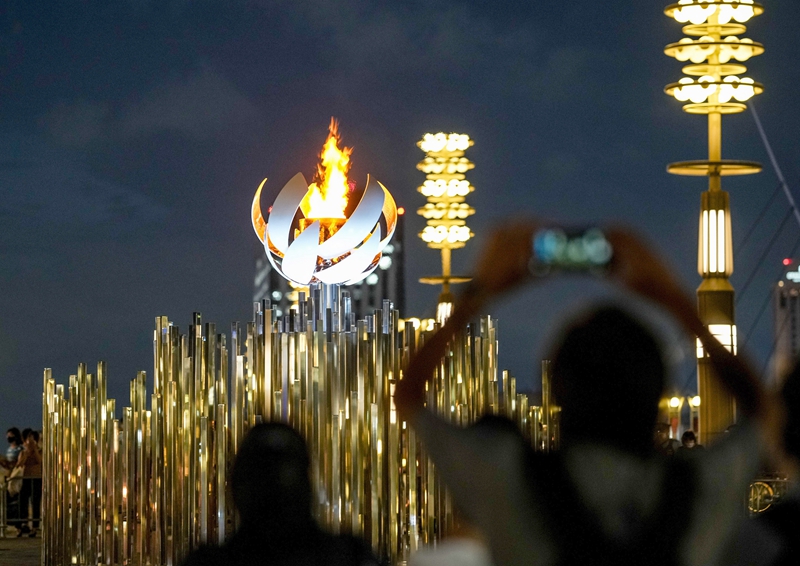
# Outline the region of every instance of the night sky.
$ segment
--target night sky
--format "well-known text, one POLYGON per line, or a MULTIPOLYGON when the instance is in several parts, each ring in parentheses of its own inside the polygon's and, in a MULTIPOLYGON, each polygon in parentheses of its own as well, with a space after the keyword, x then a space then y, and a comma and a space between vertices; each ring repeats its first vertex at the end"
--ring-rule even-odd
MULTIPOLYGON (((431 316, 438 290, 415 282, 439 269, 439 257, 416 237, 424 223, 413 211, 425 202, 416 189, 425 176, 414 168, 423 155, 414 143, 427 131, 467 132, 476 142, 466 155, 477 164, 468 177, 477 189, 467 200, 478 211, 469 223, 477 237, 453 256, 456 271, 466 272, 489 227, 514 214, 534 214, 573 224, 619 220, 633 224, 663 250, 690 290, 696 288, 697 214, 706 179, 670 176, 664 169, 668 162, 706 158, 706 118, 685 114, 662 87, 681 78, 681 64, 663 55, 663 46, 683 37, 679 24, 663 15, 663 3, 647 0, 539 2, 431 0, 422 2, 232 1, 31 2, 6 0, 0 8, 0 426, 40 426, 42 368, 49 367, 63 384, 80 362, 108 361, 111 395, 127 406, 128 383, 138 369, 152 373, 153 317, 164 314, 184 328, 195 310, 224 330, 232 320, 249 320, 257 243, 249 222, 249 203, 258 184, 266 176, 265 204, 298 170, 311 177, 331 115, 340 119, 344 144, 354 147, 351 177, 361 183, 368 172, 380 179, 407 210, 409 315, 431 316)), ((731 195, 736 269, 731 282, 739 290, 755 272, 736 309, 741 336, 751 327, 800 231, 792 217, 760 266, 758 260, 789 209, 780 193, 744 247, 739 246, 778 184, 750 112, 723 119, 723 157, 763 161, 762 175, 723 180, 731 195)), ((748 61, 748 74, 767 88, 755 102, 791 189, 800 191, 800 112, 797 90, 800 85, 800 2, 764 0, 766 14, 751 21, 746 36, 766 44, 766 54, 748 61)), ((550 281, 491 308, 500 321, 500 362, 518 377, 523 388, 537 389, 538 364, 562 319, 579 306, 611 292, 601 283, 577 278, 550 281)), ((656 316, 679 391, 693 390, 691 344, 656 316)), ((772 348, 772 313, 768 307, 746 340, 760 368, 772 348)))

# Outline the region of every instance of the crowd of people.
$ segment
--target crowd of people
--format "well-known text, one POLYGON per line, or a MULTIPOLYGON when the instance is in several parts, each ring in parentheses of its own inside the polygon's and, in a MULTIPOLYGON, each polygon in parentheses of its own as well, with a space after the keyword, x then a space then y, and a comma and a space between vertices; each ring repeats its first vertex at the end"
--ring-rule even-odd
POLYGON ((42 459, 39 432, 26 427, 22 432, 15 426, 7 430, 8 447, 4 459, 0 459, 0 477, 4 490, 0 491, 5 499, 5 517, 7 524, 16 528, 16 536, 37 537, 41 509, 42 487, 42 459))
MULTIPOLYGON (((518 222, 497 230, 476 265, 473 281, 457 301, 449 320, 414 354, 395 390, 397 412, 412 428, 452 494, 460 528, 436 547, 410 555, 411 566, 597 564, 633 565, 798 564, 796 533, 800 519, 797 491, 760 520, 747 519, 743 504, 748 485, 766 460, 796 478, 800 447, 800 368, 787 378, 782 396, 765 389, 743 355, 734 356, 717 341, 698 318, 694 300, 675 279, 672 271, 639 237, 623 229, 605 231, 614 253, 606 279, 628 294, 644 300, 669 315, 691 340, 699 338, 717 379, 736 399, 739 423, 706 449, 698 445, 694 431, 686 431, 679 442, 669 438, 668 425, 654 427, 666 378, 660 345, 645 324, 620 305, 604 305, 591 309, 566 325, 552 356, 552 393, 561 410, 561 449, 553 453, 536 453, 511 421, 488 415, 469 428, 457 427, 425 408, 425 383, 437 370, 452 338, 494 300, 522 286, 541 282, 529 272, 536 222, 518 222)), ((233 466, 233 497, 242 521, 240 529, 224 547, 203 547, 188 557, 186 566, 233 564, 339 564, 368 565, 380 562, 355 538, 325 534, 311 517, 307 449, 299 434, 283 424, 265 423, 250 430, 233 466)))

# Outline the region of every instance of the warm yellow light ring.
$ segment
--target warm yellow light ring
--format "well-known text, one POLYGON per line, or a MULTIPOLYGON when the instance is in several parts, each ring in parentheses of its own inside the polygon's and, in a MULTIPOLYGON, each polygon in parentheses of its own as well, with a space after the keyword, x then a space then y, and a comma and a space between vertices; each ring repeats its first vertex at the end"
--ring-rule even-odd
POLYGON ((722 65, 700 64, 694 64, 683 67, 682 72, 687 75, 692 76, 702 76, 718 74, 723 77, 742 74, 748 70, 744 65, 736 63, 729 63, 722 65))
POLYGON ((696 25, 701 25, 708 21, 711 16, 716 13, 722 25, 727 24, 733 20, 739 23, 744 23, 752 18, 763 14, 764 10, 762 5, 751 0, 683 0, 664 9, 664 14, 680 23, 690 23, 696 25))
MULTIPOLYGON (((755 96, 764 92, 764 86, 746 77, 741 79, 731 76, 722 81, 702 80, 708 76, 696 80, 687 77, 676 83, 672 83, 665 88, 665 93, 676 98, 678 101, 696 105, 707 104, 714 104, 724 107, 729 103, 744 102, 755 96), (721 99, 715 102, 710 100, 715 94, 721 99)), ((735 113, 735 110, 721 113, 735 113)))
POLYGON ((722 176, 736 176, 759 173, 762 169, 762 165, 756 162, 733 160, 714 161, 698 160, 673 163, 667 166, 667 171, 672 174, 687 176, 706 176, 713 172, 722 176))
POLYGON ((683 27, 682 30, 685 35, 694 36, 717 35, 723 36, 740 35, 746 32, 747 27, 741 24, 736 23, 718 24, 709 24, 690 24, 683 27))
POLYGON ((709 59, 712 55, 716 54, 720 63, 725 64, 733 60, 744 62, 753 57, 763 54, 765 50, 763 45, 748 38, 739 39, 734 37, 721 41, 712 41, 709 36, 703 36, 703 38, 696 40, 685 38, 678 42, 667 45, 663 52, 667 55, 683 62, 688 61, 698 64, 709 59))

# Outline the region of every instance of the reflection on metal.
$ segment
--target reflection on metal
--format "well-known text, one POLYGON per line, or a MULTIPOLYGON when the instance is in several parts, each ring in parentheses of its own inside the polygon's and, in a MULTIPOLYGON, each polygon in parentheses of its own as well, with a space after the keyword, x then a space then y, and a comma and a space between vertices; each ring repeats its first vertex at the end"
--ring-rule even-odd
MULTIPOLYGON (((363 536, 379 554, 398 564, 419 546, 435 542, 453 526, 452 505, 434 467, 408 426, 396 416, 392 396, 408 358, 436 326, 433 322, 401 321, 389 302, 364 320, 354 320, 347 291, 314 285, 308 298, 302 293, 297 308, 280 318, 267 300, 254 304, 254 320, 242 326, 235 322, 228 337, 195 314, 191 325, 183 333, 164 317, 157 318, 154 336, 154 374, 148 379, 142 371, 130 383, 130 405, 118 413, 113 399, 106 399, 107 367, 101 361, 93 375, 81 364, 66 386, 55 383, 49 369, 44 373, 44 565, 127 564, 175 565, 198 544, 222 542, 237 526, 228 490, 228 474, 238 446, 248 429, 260 421, 281 420, 293 425, 307 439, 312 459, 312 483, 317 493, 314 514, 329 530, 363 536)), ((451 350, 427 388, 427 406, 453 423, 467 425, 486 413, 505 414, 514 420, 537 448, 548 450, 558 445, 558 410, 545 392, 543 407, 531 406, 527 396, 516 392, 516 379, 497 369, 497 322, 486 317, 452 341, 451 350)), ((548 377, 543 375, 544 390, 549 391, 548 377)))
MULTIPOLYGON (((708 115, 708 158, 704 160, 683 161, 670 164, 666 169, 673 174, 687 176, 709 176, 709 189, 702 194, 698 238, 698 271, 703 280, 698 290, 698 310, 701 319, 726 347, 735 353, 737 344, 734 307, 734 291, 728 279, 733 272, 732 223, 728 193, 721 189, 721 177, 753 174, 761 171, 761 164, 749 161, 722 159, 722 115, 741 113, 746 109, 746 101, 763 91, 763 86, 750 78, 737 76, 748 70, 742 63, 764 52, 764 46, 748 38, 737 37, 746 32, 745 22, 763 13, 763 7, 752 0, 682 0, 664 9, 667 16, 684 25, 683 32, 688 36, 665 47, 665 54, 687 64, 682 70, 686 76, 666 87, 665 92, 682 103, 685 113, 708 115)), ((698 392, 704 404, 692 409, 699 414, 700 444, 709 444, 735 421, 735 406, 732 396, 713 379, 707 356, 698 342, 698 392)))
POLYGON ((787 479, 763 478, 755 481, 750 484, 748 496, 748 509, 752 517, 766 511, 779 502, 782 497, 786 496, 791 492, 792 484, 787 479))

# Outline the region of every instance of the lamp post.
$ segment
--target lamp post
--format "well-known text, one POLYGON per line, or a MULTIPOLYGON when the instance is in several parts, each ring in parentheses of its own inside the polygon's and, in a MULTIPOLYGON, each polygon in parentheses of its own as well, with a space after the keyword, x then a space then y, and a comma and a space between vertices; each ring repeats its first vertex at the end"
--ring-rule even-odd
POLYGON ((697 394, 696 396, 689 398, 690 414, 690 426, 693 431, 697 432, 699 425, 699 413, 701 402, 701 397, 697 394))
POLYGON ((465 202, 465 197, 475 189, 465 177, 465 173, 475 167, 463 153, 474 143, 467 134, 446 134, 441 132, 436 134, 427 133, 417 144, 427 155, 416 167, 426 174, 426 180, 417 190, 427 198, 428 203, 417 211, 427 220, 426 226, 418 236, 431 248, 441 251, 442 275, 421 278, 420 282, 426 284, 443 285, 438 302, 436 320, 441 323, 449 317, 453 302, 450 285, 469 281, 468 277, 451 275, 451 250, 464 247, 467 241, 474 235, 466 224, 466 219, 476 211, 465 202))
MULTIPOLYGON (((743 23, 763 12, 763 7, 752 0, 682 0, 665 8, 666 15, 684 24, 683 32, 689 36, 665 47, 665 54, 688 64, 682 69, 686 76, 665 88, 666 93, 684 104, 684 112, 708 116, 708 159, 673 163, 666 169, 673 174, 691 176, 709 176, 708 190, 702 194, 698 243, 698 271, 703 279, 697 291, 699 316, 712 334, 731 351, 735 353, 737 342, 734 307, 734 290, 729 280, 733 267, 729 194, 721 189, 721 176, 753 174, 761 171, 761 164, 749 161, 722 159, 721 141, 722 115, 740 113, 746 109, 745 102, 763 91, 763 86, 749 78, 738 76, 747 70, 741 63, 764 52, 763 45, 739 36, 747 30, 743 23)), ((698 391, 703 400, 703 409, 699 414, 699 431, 702 443, 708 443, 735 421, 735 404, 733 398, 712 376, 708 358, 698 343, 698 391)))
POLYGON ((678 438, 681 432, 681 414, 684 401, 683 397, 673 396, 675 397, 670 398, 668 404, 669 409, 668 410, 671 433, 672 438, 678 438))

